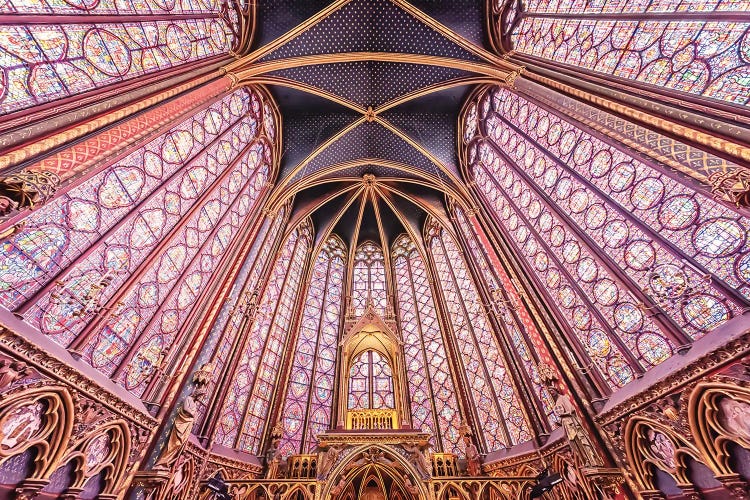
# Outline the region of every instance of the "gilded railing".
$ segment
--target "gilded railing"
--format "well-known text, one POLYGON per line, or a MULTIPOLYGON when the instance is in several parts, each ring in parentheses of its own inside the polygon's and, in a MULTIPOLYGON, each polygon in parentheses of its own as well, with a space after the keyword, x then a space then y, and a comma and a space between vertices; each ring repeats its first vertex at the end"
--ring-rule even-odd
POLYGON ((372 430, 395 429, 399 428, 398 421, 398 416, 395 409, 364 409, 362 410, 348 410, 347 417, 346 428, 350 430, 372 430))
POLYGON ((459 470, 457 464, 457 456, 451 453, 432 453, 431 459, 434 477, 454 477, 459 475, 459 470))
MULTIPOLYGON (((476 498, 498 500, 515 500, 522 497, 536 481, 533 477, 516 476, 500 478, 486 477, 467 478, 461 477, 434 479, 425 482, 427 497, 423 500, 452 500, 458 498, 476 498)), ((297 500, 301 499, 310 500, 323 493, 325 484, 312 480, 280 480, 254 479, 256 480, 225 480, 228 493, 233 500, 255 500, 264 499, 297 500)), ((212 500, 216 497, 206 488, 206 482, 202 480, 196 500, 212 500)))
POLYGON ((317 455, 313 454, 300 454, 290 456, 287 460, 287 473, 289 478, 315 479, 317 472, 317 455))

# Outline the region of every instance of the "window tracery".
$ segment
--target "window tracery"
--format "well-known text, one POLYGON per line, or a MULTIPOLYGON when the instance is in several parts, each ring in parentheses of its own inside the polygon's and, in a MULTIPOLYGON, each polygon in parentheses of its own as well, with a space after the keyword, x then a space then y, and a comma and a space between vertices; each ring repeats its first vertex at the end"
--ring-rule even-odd
POLYGON ((240 89, 223 97, 110 166, 103 167, 25 218, 25 229, 1 243, 6 251, 0 257, 4 280, 0 296, 3 305, 24 314, 27 321, 62 345, 75 347, 89 363, 141 396, 155 369, 165 361, 170 346, 180 333, 181 327, 249 215, 254 212, 256 204, 269 179, 272 147, 259 126, 263 99, 254 90, 240 89))
POLYGON ((354 316, 361 316, 365 311, 370 301, 375 311, 382 316, 386 315, 387 293, 385 269, 385 264, 382 249, 370 241, 363 243, 359 246, 355 255, 352 283, 351 306, 354 316))
POLYGON ((304 224, 289 235, 277 257, 270 277, 258 306, 255 319, 248 333, 249 341, 241 358, 222 409, 215 435, 215 441, 228 447, 233 447, 249 453, 259 453, 259 446, 265 427, 274 386, 278 376, 283 348, 286 344, 311 238, 311 231, 308 225, 304 224))
POLYGON ((345 266, 345 246, 337 236, 331 236, 323 246, 315 262, 300 323, 299 335, 292 364, 292 370, 282 413, 284 431, 280 447, 282 455, 312 452, 316 445, 316 436, 329 428, 331 421, 337 349, 342 306, 345 266))
MULTIPOLYGON (((236 155, 233 144, 252 141, 257 137, 261 98, 254 92, 239 90, 217 100, 207 108, 178 124, 112 165, 102 168, 26 217, 24 230, 1 242, 4 250, 0 260, 0 303, 10 309, 16 309, 71 265, 77 262, 87 249, 96 244, 108 249, 98 251, 99 260, 103 260, 116 269, 141 262, 164 234, 161 230, 171 228, 193 205, 236 155), (127 241, 132 250, 126 251, 119 241, 127 241), (120 222, 129 217, 127 228, 120 222), (112 231, 118 231, 116 240, 112 231)), ((263 158, 269 158, 271 150, 266 141, 261 140, 263 158)), ((251 153, 253 162, 260 161, 257 149, 251 153)), ((117 273, 111 277, 120 280, 124 275, 117 273)))
POLYGON ((12 0, 0 7, 0 15, 7 20, 0 29, 0 47, 4 53, 0 64, 0 115, 9 113, 115 84, 222 54, 227 54, 233 43, 234 36, 222 17, 222 3, 217 0, 194 0, 182 2, 151 0, 132 4, 107 0, 73 0, 68 2, 12 0), (39 23, 19 23, 16 16, 41 16, 51 22, 39 23))
POLYGON ((456 398, 456 394, 443 339, 424 263, 413 242, 405 234, 396 239, 392 253, 400 327, 403 338, 407 377, 413 427, 432 434, 438 449, 460 455, 464 452, 459 446, 461 417, 456 398))
MULTIPOLYGON (((506 329, 506 334, 515 349, 516 354, 519 358, 550 425, 554 427, 560 422, 553 410, 554 400, 541 379, 538 369, 538 362, 525 337, 527 326, 517 321, 514 315, 509 309, 513 305, 499 301, 491 307, 498 307, 499 317, 506 329)), ((461 207, 456 206, 454 210, 458 227, 463 235, 473 258, 491 292, 498 294, 505 284, 500 282, 496 276, 487 256, 488 249, 479 242, 475 230, 468 221, 465 213, 461 207)))
MULTIPOLYGON (((236 293, 233 289, 233 299, 225 304, 209 336, 209 340, 203 349, 211 363, 213 374, 205 389, 206 394, 213 394, 217 387, 222 381, 226 369, 240 342, 239 335, 244 323, 254 315, 258 299, 258 291, 263 271, 269 264, 273 250, 281 236, 282 229, 286 221, 287 210, 284 206, 273 219, 265 224, 265 230, 258 235, 235 283, 236 293), (219 337, 214 341, 210 340, 215 336, 219 337)), ((195 402, 197 407, 194 432, 199 435, 203 435, 200 429, 207 415, 208 405, 204 398, 197 398, 195 402)))
POLYGON ((453 240, 444 230, 432 224, 429 228, 427 239, 436 268, 436 272, 465 372, 467 376, 469 389, 484 436, 488 452, 508 447, 531 438, 529 428, 508 373, 495 335, 492 331, 475 284, 470 275, 462 254, 453 240))
POLYGON ((667 359, 675 346, 703 335, 739 312, 747 301, 736 292, 749 293, 744 278, 738 271, 748 243, 743 236, 750 225, 744 217, 621 150, 538 104, 504 88, 494 88, 481 97, 476 105, 479 119, 466 122, 464 139, 474 137, 468 150, 470 167, 480 192, 520 253, 548 292, 587 353, 614 388, 631 381, 636 371, 646 369, 667 359), (655 308, 665 312, 670 321, 663 321, 649 311, 655 308))
POLYGON ((348 409, 395 409, 395 394, 392 368, 386 356, 376 350, 368 349, 359 354, 352 363, 349 374, 349 384, 348 409))
POLYGON ((627 80, 632 80, 694 95, 744 106, 750 102, 750 58, 746 48, 750 42, 750 22, 740 17, 731 18, 731 14, 747 11, 747 3, 718 0, 656 0, 644 2, 630 2, 623 0, 600 2, 542 2, 534 0, 523 3, 522 17, 515 11, 508 16, 506 30, 514 23, 510 37, 514 51, 554 61, 567 67, 586 70, 627 80))

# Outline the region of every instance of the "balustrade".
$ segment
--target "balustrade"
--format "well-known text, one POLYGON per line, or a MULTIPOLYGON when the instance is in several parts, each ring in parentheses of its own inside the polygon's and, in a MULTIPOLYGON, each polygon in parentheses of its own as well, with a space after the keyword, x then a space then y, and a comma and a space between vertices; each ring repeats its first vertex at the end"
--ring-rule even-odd
POLYGON ((347 424, 346 428, 349 430, 377 430, 396 429, 399 427, 398 422, 398 416, 395 409, 365 409, 361 410, 349 410, 347 414, 347 424))

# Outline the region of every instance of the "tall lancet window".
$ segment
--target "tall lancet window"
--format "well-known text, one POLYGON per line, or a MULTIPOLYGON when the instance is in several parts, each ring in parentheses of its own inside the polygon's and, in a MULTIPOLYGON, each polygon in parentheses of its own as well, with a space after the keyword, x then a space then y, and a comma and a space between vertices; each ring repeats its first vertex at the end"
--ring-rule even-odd
MULTIPOLYGON (((211 337, 216 332, 217 339, 213 342, 207 342, 202 351, 214 366, 213 375, 205 392, 212 395, 211 402, 216 402, 216 387, 222 383, 234 356, 241 351, 246 340, 240 333, 257 304, 261 275, 273 257, 272 252, 281 236, 287 220, 287 207, 283 208, 264 224, 256 238, 233 288, 231 300, 223 306, 222 313, 213 327, 211 337)), ((194 431, 198 436, 203 434, 201 428, 206 418, 211 416, 208 410, 213 406, 208 404, 201 398, 197 398, 197 409, 194 431)))
POLYGON ((349 386, 348 409, 395 409, 395 393, 392 368, 386 356, 378 351, 370 349, 359 354, 352 363, 349 374, 349 386))
POLYGON ((171 361, 168 350, 180 336, 182 326, 211 281, 222 260, 249 221, 269 179, 273 148, 262 125, 262 98, 255 90, 239 89, 153 138, 113 164, 98 166, 63 193, 26 217, 24 229, 0 243, 0 302, 59 343, 82 352, 83 359, 140 396, 158 364, 171 361))
POLYGON ((583 69, 599 75, 610 75, 618 79, 634 81, 746 106, 750 101, 750 56, 747 48, 750 43, 750 22, 747 17, 747 3, 722 0, 661 0, 638 2, 624 0, 580 2, 568 0, 551 2, 546 0, 509 0, 514 5, 523 5, 523 11, 513 8, 503 31, 510 29, 510 39, 513 49, 521 53, 553 61, 563 68, 579 71, 583 69))
POLYGON ((0 46, 3 56, 0 60, 0 82, 4 92, 0 92, 0 115, 12 112, 156 73, 228 53, 233 43, 232 31, 222 18, 221 11, 223 3, 218 0, 199 1, 147 0, 136 2, 117 2, 113 0, 74 0, 66 2, 11 0, 3 3, 0 13, 4 23, 0 27, 0 46), (33 18, 41 19, 40 23, 17 20, 33 18))
POLYGON ((394 244, 392 252, 400 327, 402 336, 413 427, 433 435, 434 444, 438 450, 461 454, 459 429, 461 420, 456 394, 432 293, 423 259, 411 239, 405 235, 401 235, 394 244))
POLYGON ((306 223, 290 234, 278 255, 258 307, 254 321, 247 334, 249 339, 232 380, 215 434, 215 441, 228 447, 233 447, 249 453, 259 453, 259 445, 265 429, 267 417, 281 365, 281 357, 288 338, 312 233, 306 223))
POLYGON ((285 455, 312 452, 316 444, 316 435, 330 428, 338 338, 342 308, 345 265, 345 246, 338 236, 330 236, 323 246, 314 264, 301 321, 300 329, 292 365, 292 370, 282 414, 284 431, 280 451, 285 455))
POLYGON ((489 88, 469 116, 478 111, 479 123, 466 121, 465 137, 470 144, 467 157, 478 189, 516 251, 537 278, 565 324, 606 381, 614 388, 624 385, 640 373, 667 359, 676 347, 713 330, 747 306, 750 280, 746 268, 750 220, 626 151, 608 143, 577 124, 506 88, 489 88))
POLYGON ((520 405, 495 334, 491 327, 475 284, 468 270, 463 256, 452 237, 443 229, 433 224, 429 224, 428 243, 435 263, 436 271, 446 306, 449 320, 454 334, 476 413, 477 423, 482 429, 488 452, 497 450, 531 439, 529 427, 520 405))
POLYGON ((518 320, 510 309, 511 305, 503 302, 501 289, 505 286, 513 284, 502 282, 495 273, 500 272, 492 266, 487 254, 488 250, 479 240, 475 230, 460 207, 455 207, 454 211, 459 229, 462 233, 469 248, 470 253, 482 276, 490 289, 491 293, 495 294, 493 307, 497 308, 499 317, 522 365, 547 419, 551 426, 556 426, 559 420, 553 412, 554 400, 540 378, 538 367, 538 357, 533 353, 526 336, 526 330, 534 327, 518 320))
POLYGON ((385 315, 387 300, 386 278, 382 248, 369 241, 360 245, 356 250, 352 283, 351 305, 353 313, 357 316, 362 316, 370 302, 373 306, 375 311, 382 316, 385 315))

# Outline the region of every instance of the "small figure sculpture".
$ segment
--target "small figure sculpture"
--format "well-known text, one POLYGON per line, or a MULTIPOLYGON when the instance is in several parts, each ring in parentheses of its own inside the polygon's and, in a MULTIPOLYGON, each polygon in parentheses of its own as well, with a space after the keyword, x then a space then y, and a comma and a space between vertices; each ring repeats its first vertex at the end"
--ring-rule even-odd
POLYGON ((322 458, 320 462, 318 478, 323 478, 327 476, 333 466, 336 462, 340 454, 343 449, 343 445, 330 445, 325 453, 324 452, 322 458))
POLYGON ((172 429, 165 447, 161 455, 154 466, 154 469, 169 470, 176 461, 180 454, 186 444, 194 423, 197 406, 195 401, 191 395, 188 395, 180 408, 177 412, 172 429))
POLYGON ((346 479, 342 476, 336 485, 331 488, 330 492, 331 496, 336 497, 340 495, 345 489, 347 485, 346 479))
POLYGON ((278 421, 271 431, 271 442, 266 453, 266 460, 268 465, 268 469, 266 475, 268 479, 274 479, 278 477, 282 458, 282 454, 280 448, 280 444, 283 433, 283 425, 281 421, 278 421))
POLYGON ((471 438, 472 433, 470 427, 466 422, 462 422, 459 428, 459 432, 464 442, 467 462, 467 474, 470 476, 477 476, 481 475, 481 467, 482 461, 481 456, 477 448, 474 444, 471 438))
POLYGON ((410 495, 414 497, 418 497, 419 493, 419 489, 411 480, 408 474, 404 474, 403 477, 405 488, 410 495))
POLYGON ((549 390, 552 397, 555 398, 554 410, 555 414, 559 417, 563 428, 569 441, 572 451, 582 463, 582 467, 602 465, 601 461, 583 426, 574 406, 568 395, 560 393, 554 385, 550 385, 549 390))
POLYGON ((415 465, 422 476, 427 476, 431 475, 431 466, 418 444, 404 442, 402 445, 403 449, 409 453, 411 462, 415 465))
POLYGON ((470 476, 477 476, 481 475, 481 462, 482 464, 481 456, 477 448, 472 441, 470 435, 465 435, 464 437, 466 458, 467 458, 467 474, 470 476))

